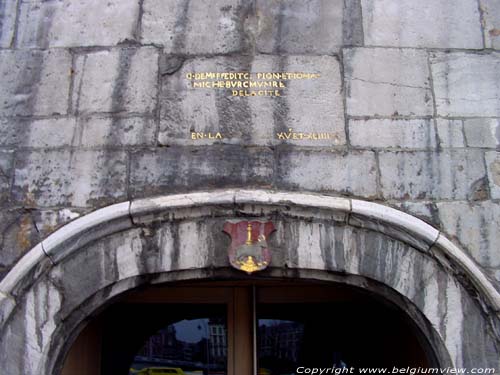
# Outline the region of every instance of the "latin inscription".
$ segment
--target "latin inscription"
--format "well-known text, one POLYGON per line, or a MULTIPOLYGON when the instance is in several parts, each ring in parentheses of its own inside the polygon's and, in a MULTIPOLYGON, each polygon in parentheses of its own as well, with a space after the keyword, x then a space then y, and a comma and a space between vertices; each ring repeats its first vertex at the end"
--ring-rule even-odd
POLYGON ((278 97, 283 96, 288 86, 291 81, 306 80, 312 80, 320 78, 320 74, 316 73, 298 72, 259 72, 255 73, 251 72, 190 72, 185 75, 188 85, 193 89, 210 89, 227 90, 229 96, 240 97, 278 97))

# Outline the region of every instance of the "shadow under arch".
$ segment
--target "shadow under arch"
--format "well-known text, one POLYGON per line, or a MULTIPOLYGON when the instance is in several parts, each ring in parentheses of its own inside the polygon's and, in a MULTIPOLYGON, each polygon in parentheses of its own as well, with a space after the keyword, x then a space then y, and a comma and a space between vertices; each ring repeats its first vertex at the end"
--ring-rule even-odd
POLYGON ((390 305, 406 317, 408 323, 415 329, 415 333, 424 350, 430 366, 434 368, 444 368, 453 366, 453 362, 450 357, 445 345, 431 324, 417 307, 409 300, 391 288, 377 281, 356 275, 345 275, 323 271, 313 270, 269 269, 265 276, 251 277, 242 277, 240 273, 230 268, 192 271, 177 271, 166 274, 151 275, 147 277, 139 276, 120 281, 97 292, 77 308, 66 321, 64 326, 59 327, 55 332, 56 336, 60 338, 50 349, 47 371, 56 375, 61 373, 65 358, 78 336, 89 322, 96 317, 127 295, 152 286, 168 287, 183 286, 187 282, 193 287, 193 281, 205 285, 210 282, 225 281, 252 281, 257 283, 279 281, 291 281, 300 286, 306 283, 320 283, 324 285, 344 286, 358 293, 364 293, 384 304, 390 305))

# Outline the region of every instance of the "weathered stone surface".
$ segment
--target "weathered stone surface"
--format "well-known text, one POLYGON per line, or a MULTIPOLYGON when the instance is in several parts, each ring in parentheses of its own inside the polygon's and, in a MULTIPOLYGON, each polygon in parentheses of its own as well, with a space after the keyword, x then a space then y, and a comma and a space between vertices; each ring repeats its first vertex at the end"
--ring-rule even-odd
POLYGON ((422 0, 418 2, 410 0, 361 0, 363 16, 363 27, 366 45, 381 46, 408 47, 455 48, 464 48, 479 49, 483 48, 480 16, 477 2, 473 0, 463 0, 459 1, 451 0, 422 0))
POLYGON ((247 24, 251 22, 252 3, 242 0, 201 0, 195 1, 173 0, 144 0, 144 12, 142 20, 142 43, 147 44, 152 43, 162 45, 166 53, 199 54, 218 54, 236 52, 244 48, 246 41, 246 32, 247 24))
POLYGON ((474 54, 461 52, 451 53, 436 53, 431 53, 431 69, 433 78, 435 98, 438 115, 445 116, 500 117, 500 82, 497 75, 500 70, 500 53, 474 54))
POLYGON ((486 152, 485 156, 488 175, 490 193, 492 199, 500 199, 500 152, 490 151, 492 152, 486 152))
POLYGON ((384 198, 397 199, 466 199, 474 192, 474 188, 484 179, 486 172, 484 167, 482 151, 477 150, 446 150, 442 152, 381 152, 379 156, 381 189, 384 198))
POLYGON ((390 205, 399 210, 416 217, 426 222, 439 230, 439 219, 437 215, 437 210, 434 202, 426 201, 391 201, 390 205))
POLYGON ((352 152, 348 154, 337 152, 326 152, 281 150, 278 155, 278 168, 277 173, 279 177, 278 188, 324 191, 330 191, 364 197, 374 197, 377 193, 375 156, 373 152, 352 152))
POLYGON ((257 48, 262 53, 321 54, 329 54, 336 53, 343 44, 343 22, 344 0, 313 0, 305 2, 298 0, 286 1, 282 0, 270 2, 266 0, 257 0, 258 27, 257 48))
POLYGON ((155 138, 156 124, 154 118, 136 117, 125 118, 115 117, 88 117, 80 120, 79 125, 81 129, 81 136, 79 140, 79 144, 85 147, 104 146, 147 145, 151 146, 155 144, 155 138))
POLYGON ((500 119, 490 119, 485 118, 481 119, 466 119, 464 122, 464 131, 468 147, 477 147, 496 148, 500 146, 500 119))
POLYGON ((17 0, 3 0, 0 4, 0 48, 6 48, 10 47, 13 39, 15 28, 15 24, 17 8, 17 0))
POLYGON ((43 48, 52 47, 99 46, 106 46, 115 45, 126 40, 134 39, 139 15, 139 2, 132 0, 112 0, 104 3, 99 0, 73 1, 69 0, 55 1, 34 0, 21 3, 20 11, 18 44, 20 48, 32 47, 39 47, 43 48))
POLYGON ((61 209, 33 210, 30 212, 33 220, 40 235, 40 239, 43 239, 54 232, 61 227, 70 222, 89 212, 86 210, 67 208, 61 209))
POLYGON ((71 73, 71 54, 65 50, 33 51, 2 50, 0 54, 0 80, 2 84, 0 92, 0 112, 1 116, 12 115, 40 115, 67 114, 68 101, 71 73))
POLYGON ((218 188, 232 186, 272 186, 274 169, 274 156, 270 149, 264 148, 242 149, 238 147, 226 145, 207 148, 193 149, 187 150, 177 147, 173 147, 156 151, 140 151, 132 153, 131 160, 131 192, 134 197, 153 195, 167 192, 184 191, 191 191, 202 188, 218 188))
MULTIPOLYGON (((162 80, 161 113, 159 140, 161 144, 167 145, 176 144, 185 145, 212 144, 215 140, 207 138, 195 141, 191 140, 191 132, 210 133, 214 136, 218 132, 222 133, 224 143, 241 143, 263 145, 278 143, 277 133, 288 132, 291 127, 294 132, 312 133, 329 133, 331 139, 315 140, 310 139, 296 140, 290 139, 285 142, 299 145, 318 146, 345 144, 344 113, 341 86, 340 68, 337 58, 328 56, 287 56, 283 57, 259 55, 255 57, 225 57, 194 59, 186 61, 180 70, 171 75, 165 75, 162 80), (232 89, 202 88, 190 87, 192 81, 186 79, 187 74, 199 72, 240 72, 243 71, 255 73, 278 71, 320 73, 320 78, 288 80, 283 81, 287 88, 280 89, 282 97, 257 96, 249 97, 232 96, 232 89)), ((259 89, 244 89, 251 92, 259 89)))
POLYGON ((156 104, 157 89, 158 55, 156 48, 147 47, 143 48, 125 48, 106 50, 80 55, 76 59, 76 66, 75 83, 73 89, 73 110, 77 113, 102 112, 119 112, 126 111, 130 112, 149 113, 154 111, 156 104))
POLYGON ((498 250, 500 247, 500 204, 488 201, 473 204, 465 202, 445 202, 437 203, 438 212, 444 233, 457 239, 477 262, 483 266, 488 267, 500 267, 500 253, 498 250))
POLYGON ((76 118, 58 118, 34 120, 20 120, 13 118, 0 119, 0 145, 13 146, 43 148, 69 146, 73 144, 76 133, 76 118))
POLYGON ((354 116, 376 116, 409 115, 422 116, 433 115, 432 93, 430 87, 429 71, 427 65, 427 54, 420 50, 380 49, 354 48, 344 50, 345 78, 346 91, 347 113, 354 116))
POLYGON ((465 143, 463 125, 463 120, 456 120, 440 119, 440 118, 436 120, 437 129, 439 140, 439 146, 443 148, 458 148, 465 147, 465 143))
POLYGON ((40 237, 34 222, 30 211, 22 209, 13 209, 11 210, 0 210, 0 266, 9 267, 13 265, 23 255, 40 241, 40 237))
POLYGON ((483 19, 483 29, 485 41, 485 47, 487 48, 500 49, 500 3, 495 0, 480 0, 480 5, 482 13, 483 19))
POLYGON ((4 203, 9 197, 10 193, 11 177, 11 173, 13 165, 14 155, 13 151, 0 151, 0 203, 4 203))
POLYGON ((436 147, 436 136, 433 123, 430 119, 408 120, 370 119, 372 120, 349 120, 349 137, 351 145, 359 147, 378 147, 383 148, 387 147, 402 148, 418 148, 431 149, 436 147))
POLYGON ((99 206, 124 199, 126 195, 126 172, 127 161, 125 151, 33 151, 22 154, 16 160, 13 196, 16 201, 28 206, 51 206, 64 205, 81 207, 90 206, 99 206))

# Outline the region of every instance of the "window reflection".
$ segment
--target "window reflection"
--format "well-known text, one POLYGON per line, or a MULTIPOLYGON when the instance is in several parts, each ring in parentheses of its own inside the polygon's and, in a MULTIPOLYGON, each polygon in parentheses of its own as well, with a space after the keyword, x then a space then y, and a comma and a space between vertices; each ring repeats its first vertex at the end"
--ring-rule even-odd
POLYGON ((226 375, 227 351, 227 329, 225 317, 211 317, 195 319, 185 319, 171 323, 148 338, 142 347, 135 356, 129 374, 148 375, 152 374, 159 375, 165 374, 194 375, 226 375))
POLYGON ((299 322, 287 320, 273 319, 259 319, 258 322, 259 371, 259 375, 263 375, 274 374, 273 370, 285 374, 292 374, 296 369, 303 340, 304 330, 304 324, 299 322))

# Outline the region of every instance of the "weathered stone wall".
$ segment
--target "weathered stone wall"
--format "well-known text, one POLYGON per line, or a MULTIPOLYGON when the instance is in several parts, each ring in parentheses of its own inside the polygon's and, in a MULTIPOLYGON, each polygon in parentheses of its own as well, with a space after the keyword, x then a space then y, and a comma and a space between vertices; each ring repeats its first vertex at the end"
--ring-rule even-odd
POLYGON ((0 268, 2 276, 31 247, 63 224, 91 210, 128 199, 175 192, 228 187, 254 187, 315 191, 379 201, 420 217, 444 231, 466 250, 490 276, 500 280, 500 3, 495 0, 312 0, 308 1, 226 0, 78 0, 5 0, 0 3, 0 268), (294 71, 319 72, 322 79, 290 83, 283 97, 232 97, 222 90, 193 90, 186 85, 185 73, 197 71, 294 71), (277 134, 291 128, 296 132, 331 132, 331 139, 318 141, 277 138, 277 134), (191 140, 190 131, 222 133, 223 140, 191 140))

